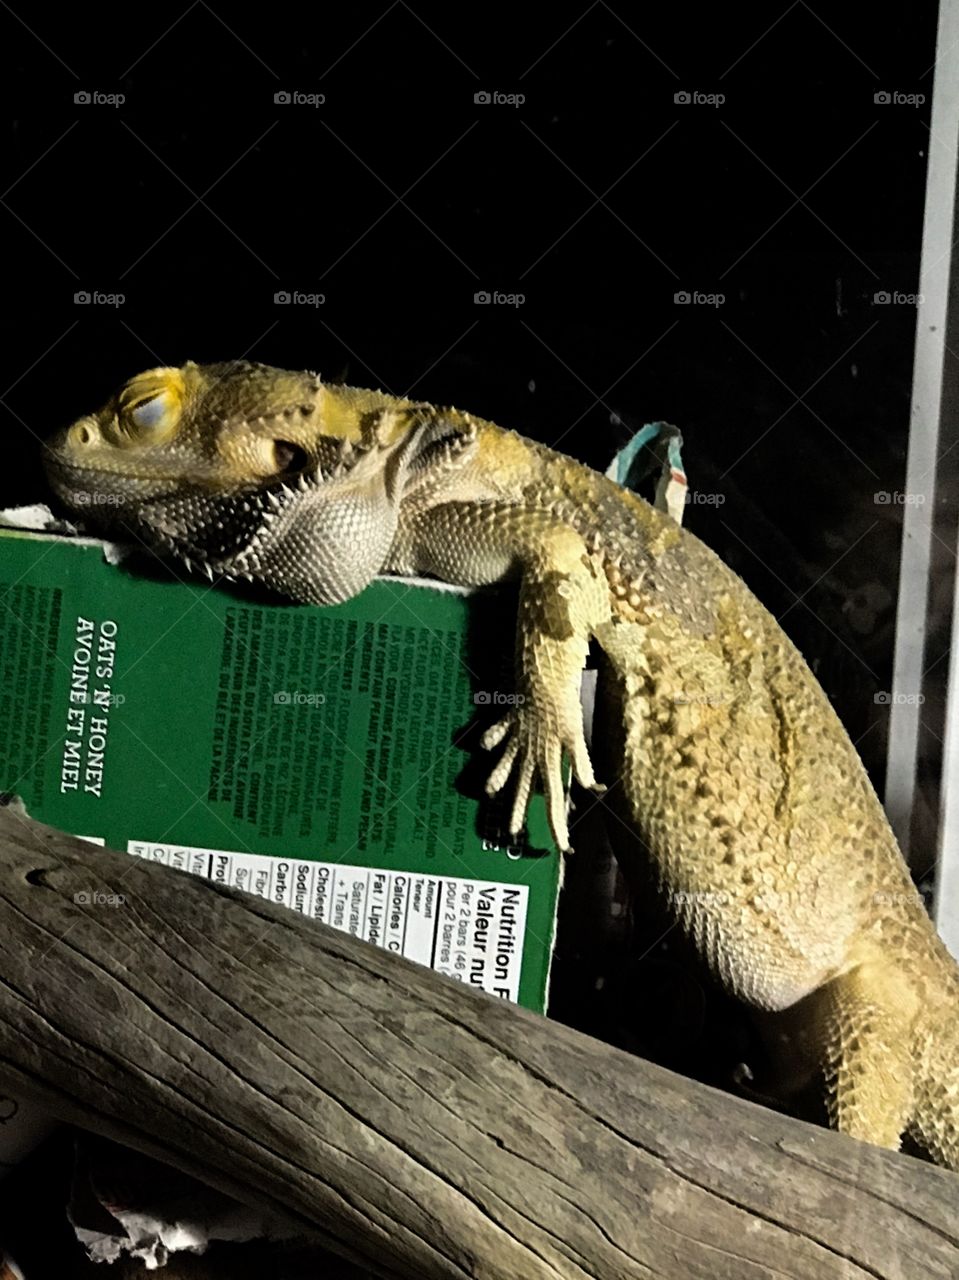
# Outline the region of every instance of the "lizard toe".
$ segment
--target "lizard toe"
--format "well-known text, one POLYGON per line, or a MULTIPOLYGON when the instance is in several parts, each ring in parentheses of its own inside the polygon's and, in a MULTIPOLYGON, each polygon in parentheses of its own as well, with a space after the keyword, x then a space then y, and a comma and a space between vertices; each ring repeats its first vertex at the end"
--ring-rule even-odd
POLYGON ((536 770, 536 764, 534 756, 529 753, 524 753, 521 757, 521 761, 509 827, 510 834, 514 836, 519 834, 524 823, 536 770))
POLYGON ((485 788, 486 794, 492 796, 500 792, 509 778, 511 774, 520 749, 520 740, 515 736, 507 745, 502 756, 488 777, 485 788))
POLYGON ((491 750, 501 743, 513 727, 513 720, 511 716, 499 721, 485 730, 480 740, 481 746, 484 750, 491 750))

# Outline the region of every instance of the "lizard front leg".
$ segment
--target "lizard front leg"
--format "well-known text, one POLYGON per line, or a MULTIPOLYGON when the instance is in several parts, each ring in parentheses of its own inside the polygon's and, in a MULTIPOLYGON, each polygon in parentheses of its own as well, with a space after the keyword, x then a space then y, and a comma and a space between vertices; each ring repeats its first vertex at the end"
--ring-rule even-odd
POLYGON ((598 791, 585 741, 579 689, 590 638, 611 615, 606 575, 575 530, 547 513, 494 502, 481 504, 449 502, 421 514, 416 521, 415 539, 418 567, 447 581, 475 586, 518 577, 520 585, 516 649, 520 702, 484 735, 483 746, 489 750, 505 741, 505 751, 488 779, 487 792, 494 795, 515 775, 515 790, 510 825, 512 835, 520 830, 537 776, 545 793, 550 825, 560 850, 569 850, 569 836, 562 780, 562 757, 565 750, 578 783, 598 791))

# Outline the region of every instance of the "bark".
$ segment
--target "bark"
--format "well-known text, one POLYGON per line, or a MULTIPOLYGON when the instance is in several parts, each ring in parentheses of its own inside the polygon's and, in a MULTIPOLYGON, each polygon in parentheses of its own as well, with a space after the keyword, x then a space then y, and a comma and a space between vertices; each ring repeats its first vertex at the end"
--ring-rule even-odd
POLYGON ((622 1280, 633 1277, 734 1278, 944 1277, 959 1274, 956 1176, 905 1156, 879 1150, 701 1086, 259 899, 64 836, 8 807, 0 811, 0 1087, 40 1102, 58 1116, 152 1154, 253 1205, 277 1212, 376 1275, 414 1280, 622 1280))

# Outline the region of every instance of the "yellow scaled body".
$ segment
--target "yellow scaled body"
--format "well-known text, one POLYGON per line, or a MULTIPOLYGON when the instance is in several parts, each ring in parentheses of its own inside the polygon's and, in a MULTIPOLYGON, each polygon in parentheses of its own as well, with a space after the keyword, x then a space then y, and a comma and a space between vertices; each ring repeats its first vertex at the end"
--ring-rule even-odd
POLYGON ((522 822, 532 785, 540 779, 559 846, 569 845, 560 764, 565 751, 580 782, 599 790, 584 741, 579 699, 580 674, 591 639, 604 654, 595 748, 614 840, 627 865, 639 859, 654 871, 665 901, 723 987, 760 1010, 791 1010, 789 1049, 796 1073, 820 1071, 835 1127, 874 1143, 896 1147, 906 1131, 940 1163, 959 1169, 959 973, 928 919, 861 762, 827 699, 794 645, 739 578, 697 539, 631 493, 562 455, 458 411, 325 384, 311 375, 240 364, 155 370, 134 379, 99 413, 80 420, 52 443, 47 461, 52 483, 64 501, 209 574, 261 581, 293 598, 323 604, 354 594, 379 572, 426 573, 456 583, 520 582, 516 680, 525 699, 487 735, 487 746, 503 745, 489 789, 515 786, 514 829, 522 822))

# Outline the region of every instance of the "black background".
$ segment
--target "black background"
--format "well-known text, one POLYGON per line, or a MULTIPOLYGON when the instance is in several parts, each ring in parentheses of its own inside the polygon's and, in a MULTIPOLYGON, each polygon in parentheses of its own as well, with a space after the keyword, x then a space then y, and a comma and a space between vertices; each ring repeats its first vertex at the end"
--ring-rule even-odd
POLYGON ((421 5, 217 8, 201 0, 183 8, 111 6, 20 13, 4 9, 7 143, 2 184, 7 330, 2 403, 10 463, 0 478, 3 504, 43 495, 36 440, 98 403, 141 367, 246 356, 466 408, 603 466, 634 425, 662 417, 682 427, 691 489, 716 499, 690 508, 687 521, 745 576, 809 655, 880 782, 885 709, 875 712, 874 691, 888 687, 901 508, 874 502, 875 492, 902 490, 915 309, 873 303, 877 291, 916 293, 935 38, 935 8, 813 7, 803 1, 757 10, 594 4, 549 10, 495 3, 463 10, 421 5), (522 306, 474 304, 479 290, 525 295, 522 306), (279 291, 324 295, 323 306, 274 304, 279 291), (678 291, 725 295, 721 306, 674 303, 678 291), (274 102, 278 92, 326 95, 321 107, 274 102), (125 95, 122 106, 74 102, 77 92, 125 95), (477 92, 526 95, 521 106, 475 102, 477 92), (79 292, 124 295, 123 305, 73 303, 79 292), (721 106, 675 102, 676 93, 724 94, 721 106), (924 94, 921 106, 875 102, 876 93, 924 94))
MULTIPOLYGON (((99 403, 133 372, 156 365, 243 357, 319 371, 324 377, 461 406, 603 467, 635 426, 660 418, 681 426, 692 491, 710 499, 690 505, 686 522, 744 576, 809 658, 881 787, 886 710, 875 694, 889 688, 902 507, 875 497, 903 490, 915 307, 875 302, 877 293, 917 294, 935 43, 936 7, 788 2, 757 8, 594 4, 550 9, 496 3, 466 8, 406 3, 233 8, 198 0, 189 5, 0 11, 5 30, 4 275, 7 328, 1 392, 7 463, 0 471, 3 505, 44 498, 37 441, 99 403), (524 295, 523 305, 476 305, 480 290, 524 295), (279 292, 324 295, 323 305, 276 304, 279 292), (122 305, 74 302, 79 292, 124 296, 122 305), (122 105, 75 101, 76 93, 125 95, 122 105), (682 291, 724 297, 720 305, 675 302, 682 291), (319 107, 275 100, 293 92, 326 96, 319 107), (494 91, 526 98, 520 105, 475 100, 494 91), (876 100, 880 94, 922 95, 920 105, 876 100), (680 94, 723 95, 722 103, 676 101, 680 94)), ((924 735, 925 768, 931 769, 939 738, 924 735)))

